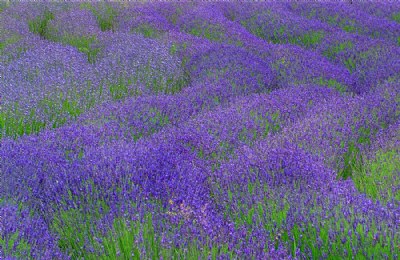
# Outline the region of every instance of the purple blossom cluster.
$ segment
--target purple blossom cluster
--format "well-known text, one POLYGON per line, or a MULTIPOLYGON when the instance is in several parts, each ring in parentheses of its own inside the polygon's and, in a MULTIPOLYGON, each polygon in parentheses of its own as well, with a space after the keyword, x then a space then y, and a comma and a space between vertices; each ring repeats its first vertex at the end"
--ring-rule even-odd
MULTIPOLYGON (((140 29, 146 29, 146 25, 148 30, 153 30, 157 32, 157 33, 171 31, 175 29, 175 27, 162 12, 162 8, 160 4, 152 3, 143 5, 137 4, 132 6, 128 6, 121 10, 121 14, 118 18, 119 31, 124 32, 140 32, 140 29)), ((156 35, 148 35, 151 36, 156 37, 156 35)), ((169 8, 172 5, 168 5, 169 8)))
POLYGON ((37 258, 56 259, 66 259, 66 255, 61 252, 56 243, 55 236, 51 233, 47 224, 43 219, 37 216, 32 216, 28 209, 22 209, 16 205, 6 203, 2 203, 0 210, 0 230, 2 235, 0 257, 10 259, 37 258))
POLYGON ((159 2, 15 3, 0 6, 0 259, 84 259, 88 258, 165 259, 185 258, 234 259, 396 259, 400 256, 399 151, 400 93, 399 15, 400 7, 393 3, 360 3, 163 3, 159 2))

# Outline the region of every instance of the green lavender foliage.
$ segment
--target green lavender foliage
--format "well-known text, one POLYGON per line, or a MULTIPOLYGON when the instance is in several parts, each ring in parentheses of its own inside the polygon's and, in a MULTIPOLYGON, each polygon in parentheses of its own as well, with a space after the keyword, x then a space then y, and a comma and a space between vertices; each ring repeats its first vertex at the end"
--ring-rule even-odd
POLYGON ((44 128, 46 124, 40 120, 36 120, 35 115, 35 111, 33 108, 28 116, 22 114, 17 104, 15 104, 15 108, 0 112, 0 139, 6 136, 10 136, 15 138, 24 135, 29 135, 35 133, 37 133, 44 128))
POLYGON ((327 57, 332 60, 335 59, 338 54, 348 49, 352 49, 354 46, 352 42, 350 41, 346 41, 342 42, 332 46, 323 52, 323 55, 327 57))
POLYGON ((94 224, 96 220, 101 215, 95 214, 95 215, 83 213, 79 210, 69 210, 65 211, 61 211, 60 215, 55 219, 52 225, 53 229, 59 236, 59 247, 65 252, 75 259, 81 258, 88 259, 195 259, 203 259, 211 256, 213 260, 220 254, 228 254, 233 258, 235 253, 229 252, 227 244, 220 245, 210 242, 204 245, 196 240, 189 241, 185 248, 163 245, 161 238, 156 232, 151 214, 146 214, 142 221, 138 220, 127 220, 123 218, 116 218, 108 232, 104 233, 99 231, 94 224))
POLYGON ((131 29, 132 32, 142 34, 144 37, 149 38, 158 38, 161 36, 162 32, 163 31, 159 30, 148 24, 140 24, 140 25, 136 27, 131 29))
POLYGON ((70 91, 70 95, 64 95, 60 92, 58 96, 46 97, 39 101, 37 108, 31 108, 29 114, 25 114, 19 107, 18 103, 15 103, 13 107, 0 111, 0 139, 6 136, 17 138, 24 135, 28 135, 37 133, 47 127, 57 128, 65 124, 68 120, 75 119, 86 110, 94 105, 93 99, 87 94, 79 94, 74 91, 70 91), (80 98, 85 100, 84 104, 79 103, 80 98), (44 115, 46 119, 45 119, 38 114, 44 115))
POLYGON ((90 3, 82 3, 80 6, 81 9, 86 9, 92 12, 96 19, 101 31, 115 31, 117 26, 116 19, 117 15, 117 11, 111 6, 107 4, 106 4, 100 7, 104 10, 101 10, 101 11, 90 3))
MULTIPOLYGON (((246 20, 242 20, 241 23, 244 27, 248 28, 253 34, 265 40, 270 41, 275 44, 284 44, 288 43, 302 46, 306 48, 312 48, 319 44, 325 36, 325 32, 320 30, 316 31, 311 30, 306 32, 301 35, 294 35, 290 30, 287 25, 281 25, 277 28, 273 28, 271 33, 267 32, 270 30, 263 25, 256 25, 258 17, 254 16, 246 20)), ((271 15, 270 11, 267 11, 268 15, 271 15)))
POLYGON ((400 23, 400 12, 396 13, 395 12, 392 16, 392 20, 397 21, 395 22, 400 23))
POLYGON ((205 24, 201 25, 198 23, 196 23, 196 26, 192 27, 189 31, 190 34, 200 37, 203 37, 212 41, 222 42, 221 41, 225 39, 225 34, 221 27, 220 26, 213 24, 205 24))
POLYGON ((94 43, 97 43, 98 41, 96 36, 82 36, 66 35, 62 35, 64 36, 60 39, 57 40, 63 43, 70 45, 77 48, 79 51, 87 55, 88 61, 88 62, 93 64, 96 60, 99 53, 101 49, 98 47, 94 47, 94 43))
POLYGON ((334 79, 325 79, 321 77, 320 78, 316 80, 316 83, 323 86, 327 86, 328 88, 332 88, 337 90, 337 91, 341 93, 345 93, 347 91, 347 87, 334 79))
POLYGON ((18 229, 17 231, 7 238, 5 236, 4 238, 0 236, 0 246, 6 255, 11 255, 9 256, 15 257, 19 259, 24 259, 29 258, 29 257, 31 253, 31 246, 27 241, 20 237, 18 229))
MULTIPOLYGON (((400 238, 399 236, 392 237, 388 234, 381 234, 377 237, 379 230, 384 230, 388 228, 385 224, 377 222, 372 223, 369 230, 365 229, 362 224, 358 222, 354 209, 350 208, 351 217, 345 217, 342 210, 349 205, 341 204, 336 205, 332 212, 327 213, 317 201, 318 192, 314 194, 307 208, 307 213, 295 213, 302 214, 301 218, 313 216, 313 221, 299 222, 288 227, 288 215, 291 210, 293 215, 298 205, 294 205, 290 196, 302 196, 295 195, 296 191, 286 193, 285 197, 281 197, 269 186, 260 182, 251 182, 245 187, 234 187, 227 191, 227 199, 224 214, 225 218, 233 221, 236 228, 247 229, 247 235, 242 239, 248 241, 255 230, 262 229, 274 240, 276 250, 281 243, 290 251, 293 257, 298 257, 297 253, 299 249, 301 253, 311 252, 312 259, 320 259, 326 257, 330 259, 366 259, 385 255, 390 258, 400 251, 390 246, 396 246, 400 238), (249 197, 259 198, 255 201, 241 200, 249 197), (330 234, 335 234, 332 239, 330 234)), ((331 203, 328 198, 323 198, 324 205, 331 203)), ((268 245, 265 245, 264 251, 268 252, 268 245)))
POLYGON ((9 2, 7 1, 3 1, 1 2, 0 3, 0 13, 4 10, 9 6, 9 2))
POLYGON ((313 31, 309 32, 300 36, 301 37, 289 39, 289 42, 301 45, 307 48, 309 48, 319 44, 324 37, 324 32, 320 31, 313 31))
POLYGON ((10 37, 5 39, 4 41, 0 41, 0 55, 5 54, 3 51, 5 47, 7 47, 9 45, 13 44, 17 42, 21 39, 21 37, 17 35, 14 35, 10 37))
POLYGON ((400 191, 398 188, 400 185, 400 180, 399 176, 400 170, 400 158, 397 150, 392 150, 384 151, 380 150, 376 152, 375 158, 366 161, 361 169, 353 173, 353 180, 356 187, 360 192, 364 193, 374 200, 378 200, 383 202, 387 202, 394 198, 395 200, 400 201, 400 191))
POLYGON ((48 23, 49 21, 54 19, 54 14, 48 10, 46 9, 43 14, 28 22, 30 31, 33 33, 37 34, 43 38, 46 39, 50 38, 50 35, 48 29, 48 23))
POLYGON ((343 156, 344 161, 344 165, 342 169, 338 172, 338 177, 345 180, 352 177, 353 176, 353 172, 357 171, 361 171, 363 166, 360 148, 356 146, 355 142, 350 142, 347 150, 343 156))
POLYGON ((356 21, 354 20, 349 20, 338 16, 340 15, 337 14, 333 16, 328 16, 328 21, 327 19, 328 24, 336 26, 338 26, 347 32, 356 32, 358 28, 356 26, 356 21))
MULTIPOLYGON (((46 9, 43 15, 36 18, 28 22, 30 31, 38 35, 47 40, 58 42, 76 47, 79 51, 84 53, 87 55, 89 63, 95 63, 97 56, 100 51, 100 47, 94 47, 94 43, 98 42, 96 35, 88 36, 79 36, 64 34, 61 36, 57 36, 55 29, 48 26, 48 22, 54 19, 54 14, 46 9)), ((14 38, 9 39, 10 42, 0 43, 0 52, 2 48, 2 45, 9 44, 15 42, 14 38)))

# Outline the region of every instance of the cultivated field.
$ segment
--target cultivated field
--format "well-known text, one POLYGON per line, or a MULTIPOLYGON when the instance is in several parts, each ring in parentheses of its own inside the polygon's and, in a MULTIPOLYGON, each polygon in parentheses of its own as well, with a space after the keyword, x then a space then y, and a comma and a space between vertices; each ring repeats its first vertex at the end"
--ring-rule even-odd
POLYGON ((289 3, 250 3, 74 2, 0 2, 0 259, 400 259, 400 3, 381 2, 289 3))

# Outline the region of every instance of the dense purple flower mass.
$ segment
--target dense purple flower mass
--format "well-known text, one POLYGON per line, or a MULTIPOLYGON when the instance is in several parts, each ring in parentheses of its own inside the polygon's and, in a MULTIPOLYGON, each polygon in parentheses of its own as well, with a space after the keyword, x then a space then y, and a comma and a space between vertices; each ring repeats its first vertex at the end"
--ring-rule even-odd
POLYGON ((0 2, 0 259, 371 259, 399 259, 400 252, 400 5, 391 1, 375 3, 351 1, 353 3, 253 3, 77 2, 73 3, 49 2, 0 2))

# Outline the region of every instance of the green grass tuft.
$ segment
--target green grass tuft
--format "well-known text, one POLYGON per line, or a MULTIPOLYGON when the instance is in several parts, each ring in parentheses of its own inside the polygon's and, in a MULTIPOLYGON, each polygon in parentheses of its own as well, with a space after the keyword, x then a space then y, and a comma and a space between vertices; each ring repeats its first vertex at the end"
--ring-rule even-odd
POLYGON ((147 24, 142 24, 137 27, 133 28, 132 29, 131 31, 133 32, 142 34, 144 37, 149 38, 159 38, 162 32, 163 31, 157 30, 158 29, 152 27, 151 25, 147 24))
POLYGON ((397 150, 391 150, 387 151, 378 151, 376 154, 374 159, 369 160, 364 163, 364 167, 353 173, 353 180, 357 189, 367 195, 372 199, 387 202, 393 198, 398 201, 400 200, 400 191, 398 188, 400 185, 400 180, 399 176, 400 170, 400 157, 397 150))
POLYGON ((324 37, 324 32, 320 31, 311 31, 301 36, 296 39, 290 39, 289 42, 293 41, 292 42, 303 46, 307 48, 313 47, 321 42, 321 41, 324 37))
POLYGON ((69 35, 65 34, 59 41, 77 48, 79 51, 84 53, 87 55, 89 64, 90 63, 95 63, 97 56, 101 49, 97 47, 93 47, 93 43, 97 43, 97 39, 96 36, 79 36, 69 35))
POLYGON ((48 23, 49 21, 54 19, 54 14, 50 12, 50 11, 46 9, 43 14, 28 22, 29 28, 29 30, 33 33, 37 34, 40 36, 45 39, 49 39, 51 37, 48 30, 48 23))
POLYGON ((65 124, 69 120, 73 120, 95 104, 87 93, 79 94, 74 91, 69 91, 69 95, 64 96, 61 92, 59 95, 51 97, 46 97, 40 100, 36 108, 32 108, 28 114, 24 113, 17 102, 13 106, 0 111, 0 139, 7 136, 15 138, 25 135, 35 134, 48 127, 57 128, 65 124), (82 99, 85 100, 81 103, 78 101, 82 99))
POLYGON ((14 35, 8 38, 3 41, 0 41, 0 55, 3 54, 3 51, 6 46, 13 44, 17 42, 21 39, 21 37, 16 35, 14 35))
POLYGON ((353 73, 356 69, 356 63, 355 59, 350 57, 351 58, 346 59, 344 62, 344 64, 350 73, 353 73))
POLYGON ((92 12, 95 17, 99 27, 100 27, 101 31, 108 31, 110 30, 115 31, 117 24, 116 20, 117 12, 114 8, 109 5, 104 5, 104 10, 102 10, 102 12, 98 11, 95 7, 93 7, 91 3, 84 3, 80 4, 80 9, 86 9, 92 12))
POLYGON ((11 235, 12 236, 6 237, 0 236, 0 249, 1 247, 5 256, 10 256, 15 257, 19 259, 27 259, 31 257, 31 246, 27 241, 22 238, 20 238, 20 233, 18 230, 11 235))
POLYGON ((395 22, 400 23, 400 12, 392 14, 392 20, 397 21, 395 22))
POLYGON ((15 138, 25 135, 29 135, 35 133, 37 133, 46 127, 46 123, 42 121, 35 118, 35 111, 36 110, 32 109, 29 115, 23 115, 19 108, 17 104, 15 104, 15 107, 0 113, 0 139, 9 136, 15 138))
POLYGON ((220 42, 224 40, 225 36, 225 32, 218 25, 210 24, 204 25, 206 24, 201 25, 199 24, 194 27, 190 28, 189 33, 195 36, 202 37, 203 37, 209 40, 214 41, 220 42))
POLYGON ((114 100, 120 100, 126 98, 128 95, 129 97, 129 91, 128 87, 126 83, 120 79, 119 82, 110 84, 109 86, 109 90, 112 98, 114 100))
POLYGON ((350 41, 345 41, 343 42, 342 42, 332 46, 323 52, 323 55, 332 60, 335 59, 338 54, 346 50, 353 48, 354 44, 350 41))
POLYGON ((321 77, 314 81, 318 84, 323 86, 327 86, 327 87, 335 89, 339 92, 341 93, 345 93, 347 91, 347 87, 344 85, 338 82, 334 79, 326 79, 321 77))
POLYGON ((361 170, 363 166, 362 161, 361 154, 360 150, 354 142, 350 142, 348 146, 347 150, 343 156, 344 163, 343 168, 339 170, 338 174, 338 178, 346 180, 347 179, 352 177, 353 176, 353 172, 361 170))
POLYGON ((356 21, 354 20, 347 20, 344 18, 340 18, 338 14, 334 15, 336 16, 329 16, 327 17, 327 21, 330 25, 337 26, 341 27, 344 31, 349 32, 355 32, 359 29, 356 26, 356 21))

